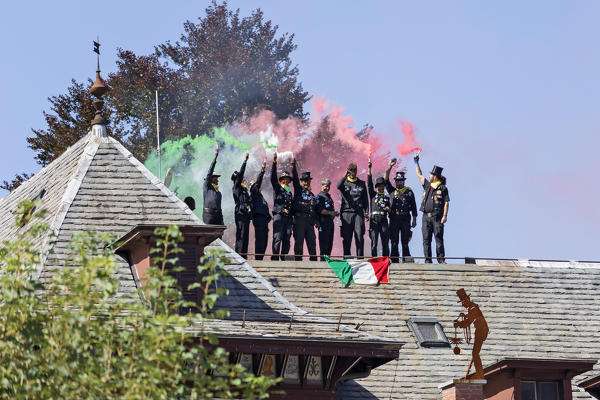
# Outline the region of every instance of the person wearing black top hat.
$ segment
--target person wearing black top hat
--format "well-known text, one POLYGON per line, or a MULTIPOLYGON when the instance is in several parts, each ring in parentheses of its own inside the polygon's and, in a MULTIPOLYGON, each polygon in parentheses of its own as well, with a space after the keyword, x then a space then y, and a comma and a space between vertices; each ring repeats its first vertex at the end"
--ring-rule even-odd
POLYGON ((261 191, 262 182, 266 167, 266 162, 263 161, 261 170, 256 180, 250 183, 250 193, 252 216, 252 222, 254 227, 255 237, 255 260, 262 260, 267 246, 269 229, 268 225, 271 219, 268 205, 261 191))
POLYGON ((389 256, 389 235, 388 214, 390 210, 390 198, 385 192, 386 185, 384 177, 378 177, 375 182, 375 188, 373 184, 371 169, 372 165, 369 158, 368 167, 367 185, 371 204, 371 211, 369 233, 371 244, 371 257, 377 257, 378 238, 381 238, 383 256, 389 256))
POLYGON ((316 197, 316 211, 319 221, 318 233, 319 245, 319 252, 321 256, 321 261, 325 260, 324 256, 330 256, 332 251, 334 232, 334 218, 339 216, 339 212, 335 211, 334 207, 334 203, 329 193, 331 184, 330 179, 324 178, 321 183, 321 192, 316 197))
POLYGON ((293 208, 294 218, 293 224, 294 246, 294 252, 296 261, 302 261, 304 242, 306 241, 307 250, 310 257, 310 261, 316 261, 316 239, 314 227, 316 221, 315 206, 315 197, 311 190, 310 186, 312 179, 310 172, 302 172, 300 179, 296 167, 296 159, 292 159, 292 180, 294 188, 293 208))
POLYGON ((214 174, 214 170, 219 152, 218 146, 215 150, 214 158, 210 166, 205 179, 203 187, 203 222, 207 224, 224 225, 221 204, 222 195, 219 190, 218 181, 220 175, 214 174))
POLYGON ((357 257, 364 257, 364 251, 365 220, 368 220, 368 214, 369 204, 365 182, 357 177, 357 165, 354 163, 350 163, 344 176, 339 182, 337 187, 342 196, 342 201, 340 210, 341 216, 341 232, 344 255, 345 259, 351 257, 351 249, 352 237, 354 236, 357 257))
POLYGON ((405 186, 406 177, 404 171, 397 171, 394 178, 395 183, 395 187, 391 184, 389 178, 391 170, 396 163, 396 159, 392 159, 385 174, 386 188, 391 197, 390 225, 391 261, 396 263, 399 262, 399 250, 398 246, 400 241, 402 248, 402 254, 403 262, 413 262, 410 252, 409 243, 411 236, 411 228, 415 227, 417 223, 417 210, 415 197, 413 192, 410 187, 405 186), (411 214, 412 216, 412 225, 411 222, 411 214))
POLYGON ((435 238, 436 244, 436 254, 438 263, 445 263, 444 234, 444 226, 447 220, 447 217, 450 199, 446 185, 446 179, 442 174, 443 168, 434 165, 428 181, 422 174, 419 162, 419 155, 417 154, 414 159, 417 175, 424 188, 423 198, 420 210, 423 212, 422 225, 422 231, 425 260, 426 263, 432 263, 432 252, 431 248, 432 234, 435 238))
POLYGON ((249 235, 249 227, 251 216, 250 196, 246 185, 244 175, 249 155, 247 152, 239 172, 235 170, 231 177, 233 184, 233 196, 235 204, 235 214, 236 236, 235 251, 244 258, 247 258, 249 235))
POLYGON ((271 171, 271 182, 273 189, 274 204, 273 209, 273 223, 272 260, 284 260, 285 256, 290 251, 290 242, 292 222, 292 204, 293 198, 290 187, 291 177, 287 171, 283 171, 278 180, 277 177, 277 153, 275 152, 273 156, 273 161, 271 171))

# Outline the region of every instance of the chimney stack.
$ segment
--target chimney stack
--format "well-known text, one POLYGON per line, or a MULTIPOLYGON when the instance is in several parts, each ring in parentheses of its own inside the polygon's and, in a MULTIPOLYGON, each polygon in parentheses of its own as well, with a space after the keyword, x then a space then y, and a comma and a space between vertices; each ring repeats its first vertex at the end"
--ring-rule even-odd
POLYGON ((453 379, 439 386, 442 392, 442 400, 484 400, 483 387, 487 382, 485 379, 453 379))

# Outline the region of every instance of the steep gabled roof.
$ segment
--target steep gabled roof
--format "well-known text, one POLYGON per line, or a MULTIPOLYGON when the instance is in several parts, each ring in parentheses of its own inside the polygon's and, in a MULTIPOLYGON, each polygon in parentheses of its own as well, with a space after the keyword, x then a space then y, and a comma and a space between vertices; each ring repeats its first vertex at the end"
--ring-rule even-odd
MULTIPOLYGON (((506 358, 569 359, 600 359, 600 343, 597 336, 600 331, 600 264, 529 262, 489 262, 485 265, 448 265, 392 264, 389 277, 390 283, 377 286, 353 285, 345 289, 326 263, 252 261, 254 267, 266 280, 277 280, 279 293, 298 306, 312 313, 336 320, 342 313, 342 322, 362 325, 360 330, 379 336, 406 343, 401 350, 399 359, 373 371, 370 377, 359 381, 346 382, 337 390, 337 398, 344 399, 438 399, 440 395, 438 385, 450 379, 464 376, 470 360, 472 345, 461 345, 462 353, 458 356, 454 355, 451 348, 420 348, 406 321, 411 317, 431 317, 439 321, 448 337, 454 336, 453 322, 464 309, 458 301, 456 290, 463 287, 479 305, 491 330, 481 353, 484 366, 506 358)), ((595 370, 574 379, 574 399, 592 399, 588 393, 578 391, 575 383, 597 374, 599 367, 596 363, 595 370)))
MULTIPOLYGON (((71 255, 69 247, 73 234, 88 231, 112 234, 119 238, 139 224, 203 225, 202 221, 155 176, 115 139, 88 134, 49 165, 0 201, 0 240, 10 240, 18 232, 14 225, 14 216, 10 213, 21 199, 30 197, 42 189, 47 190, 40 207, 49 211, 45 221, 51 224, 55 238, 52 242, 45 236, 38 245, 44 252, 43 261, 39 268, 39 278, 46 282, 59 270, 67 266, 71 255)), ((219 282, 230 289, 230 295, 221 299, 220 305, 233 313, 228 321, 212 321, 209 326, 231 336, 301 339, 358 340, 366 342, 389 342, 399 346, 396 341, 389 341, 342 324, 338 327, 335 321, 309 314, 288 301, 241 257, 219 239, 207 247, 222 250, 231 262, 224 267, 231 275, 219 282), (242 326, 243 311, 247 312, 247 323, 242 326), (292 318, 291 330, 289 322, 292 318)), ((127 260, 117 255, 119 295, 134 292, 137 284, 132 269, 127 260)))

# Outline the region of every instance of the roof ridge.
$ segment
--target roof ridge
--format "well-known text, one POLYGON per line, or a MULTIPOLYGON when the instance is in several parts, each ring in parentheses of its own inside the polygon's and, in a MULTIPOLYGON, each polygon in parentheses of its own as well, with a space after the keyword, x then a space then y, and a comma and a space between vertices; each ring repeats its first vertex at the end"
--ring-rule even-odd
POLYGON ((117 149, 137 170, 141 172, 143 176, 147 178, 150 182, 153 185, 157 188, 178 206, 183 211, 194 220, 198 223, 204 225, 204 222, 194 214, 192 210, 167 187, 164 184, 162 180, 157 177, 150 171, 128 150, 117 140, 112 137, 107 137, 105 142, 114 144, 117 149))
MULTIPOLYGON (((63 222, 88 170, 91 163, 99 147, 99 141, 95 140, 89 133, 64 152, 63 155, 81 141, 87 141, 86 147, 83 150, 79 158, 78 164, 70 178, 66 188, 60 201, 55 215, 50 225, 51 234, 57 237, 63 222)), ((41 260, 39 264, 36 268, 36 273, 33 279, 38 279, 42 272, 43 267, 46 261, 53 243, 50 240, 50 234, 43 240, 41 255, 41 260)))

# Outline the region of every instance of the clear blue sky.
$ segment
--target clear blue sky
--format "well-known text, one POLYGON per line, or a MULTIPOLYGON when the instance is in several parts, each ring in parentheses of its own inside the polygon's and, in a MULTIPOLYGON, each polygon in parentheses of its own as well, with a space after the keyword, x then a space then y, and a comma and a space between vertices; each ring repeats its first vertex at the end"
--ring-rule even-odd
MULTIPOLYGON (((577 259, 599 260, 600 186, 597 178, 600 122, 600 23, 600 2, 514 1, 361 2, 359 1, 231 1, 245 15, 258 6, 284 32, 295 33, 298 47, 292 58, 299 65, 302 83, 311 94, 323 95, 345 106, 359 126, 367 122, 382 130, 392 126, 398 116, 415 124, 424 146, 422 167, 429 170, 433 162, 444 167, 452 200, 446 232, 447 255, 466 256, 577 259)), ((48 109, 47 96, 63 93, 73 78, 82 81, 93 75, 95 64, 90 42, 99 34, 103 45, 102 70, 106 73, 113 70, 117 46, 146 54, 159 42, 178 39, 184 20, 200 17, 208 2, 198 1, 88 1, 24 2, 5 3, 0 20, 0 48, 4 61, 0 63, 1 179, 11 178, 15 173, 39 171, 25 140, 32 128, 43 127, 42 110, 48 109)), ((411 244, 414 254, 422 254, 419 234, 411 244)), ((408 185, 419 186, 411 168, 408 185)))

